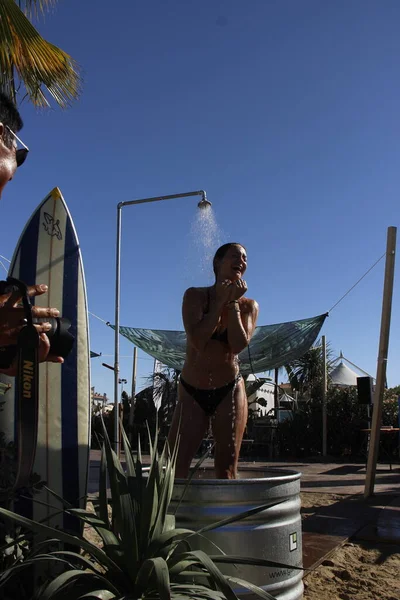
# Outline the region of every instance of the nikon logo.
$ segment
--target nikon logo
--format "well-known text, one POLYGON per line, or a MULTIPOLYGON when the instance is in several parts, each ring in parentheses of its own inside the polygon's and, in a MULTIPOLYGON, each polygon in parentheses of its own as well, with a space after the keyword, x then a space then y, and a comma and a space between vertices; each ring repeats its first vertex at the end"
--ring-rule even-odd
POLYGON ((22 372, 23 376, 22 381, 23 379, 23 397, 29 400, 32 396, 32 391, 33 371, 33 367, 34 363, 32 361, 24 360, 23 363, 23 367, 22 372))

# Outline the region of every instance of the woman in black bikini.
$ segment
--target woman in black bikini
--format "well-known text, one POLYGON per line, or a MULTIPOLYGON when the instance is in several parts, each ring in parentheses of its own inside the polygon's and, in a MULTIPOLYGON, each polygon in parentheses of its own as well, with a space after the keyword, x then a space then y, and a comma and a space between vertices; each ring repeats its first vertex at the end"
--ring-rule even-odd
POLYGON ((247 420, 247 401, 244 383, 239 373, 237 355, 248 345, 254 331, 258 314, 258 305, 254 300, 243 298, 248 286, 242 278, 247 266, 247 256, 244 247, 236 243, 228 243, 217 250, 212 264, 217 282, 210 288, 189 288, 184 295, 182 309, 184 326, 187 336, 186 360, 180 378, 178 402, 169 434, 169 442, 173 447, 179 430, 180 440, 176 471, 176 478, 186 478, 193 458, 211 423, 215 444, 215 470, 217 478, 232 479, 237 478, 237 466, 242 439, 247 420))

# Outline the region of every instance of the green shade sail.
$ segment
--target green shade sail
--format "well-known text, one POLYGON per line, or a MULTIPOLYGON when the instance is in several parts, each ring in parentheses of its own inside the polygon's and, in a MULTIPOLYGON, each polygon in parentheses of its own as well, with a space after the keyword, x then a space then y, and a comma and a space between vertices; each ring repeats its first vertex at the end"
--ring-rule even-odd
MULTIPOLYGON (((327 316, 327 313, 316 317, 294 321, 256 327, 255 331, 249 346, 239 354, 239 360, 240 370, 243 375, 268 371, 282 366, 304 355, 316 339, 327 316)), ((139 348, 168 367, 181 371, 185 360, 186 340, 186 334, 182 331, 161 330, 145 329, 120 326, 119 330, 121 334, 139 348)), ((114 330, 116 326, 110 325, 114 330)))

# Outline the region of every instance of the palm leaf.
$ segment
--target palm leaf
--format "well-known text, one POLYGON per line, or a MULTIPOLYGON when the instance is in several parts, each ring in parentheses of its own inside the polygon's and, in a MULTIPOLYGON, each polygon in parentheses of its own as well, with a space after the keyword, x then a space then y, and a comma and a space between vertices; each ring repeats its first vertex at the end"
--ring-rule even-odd
POLYGON ((98 514, 101 519, 109 525, 110 525, 108 514, 107 484, 107 470, 106 459, 105 446, 103 443, 101 450, 100 470, 99 475, 99 507, 98 514))
POLYGON ((101 538, 103 542, 105 547, 111 546, 112 547, 116 547, 119 545, 119 541, 115 534, 110 530, 108 525, 94 513, 87 511, 83 509, 71 509, 66 511, 67 513, 72 515, 76 517, 93 528, 98 534, 101 538))
POLYGON ((168 549, 170 549, 168 545, 176 541, 178 543, 187 536, 193 534, 192 530, 181 528, 165 531, 156 538, 152 540, 148 548, 149 557, 153 557, 156 553, 160 553, 165 546, 168 546, 168 549))
MULTIPOLYGON (((59 106, 66 107, 79 96, 81 84, 78 65, 69 55, 59 48, 43 39, 27 17, 21 10, 14 0, 0 0, 0 88, 16 102, 18 82, 22 81, 29 97, 36 107, 48 107, 49 103, 46 97, 45 91, 54 99, 59 106)), ((40 9, 50 3, 45 0, 39 0, 25 3, 28 10, 35 5, 40 9)))
POLYGON ((134 509, 131 497, 127 478, 121 463, 116 453, 112 450, 111 445, 104 422, 103 423, 105 453, 112 497, 112 528, 115 534, 121 541, 122 555, 126 568, 127 575, 131 578, 135 578, 135 569, 134 567, 139 559, 139 542, 134 515, 134 509))
MULTIPOLYGON (((15 564, 9 568, 3 571, 0 575, 0 587, 4 586, 9 580, 21 574, 21 572, 34 566, 37 566, 38 563, 54 563, 73 570, 72 564, 68 561, 59 557, 54 557, 51 555, 44 555, 46 554, 37 556, 33 559, 29 559, 17 564, 15 564)), ((94 570, 93 566, 91 566, 91 570, 94 570)), ((98 574, 96 570, 94 574, 98 574)), ((79 572, 83 572, 81 569, 79 572)))
POLYGON ((17 0, 18 5, 23 12, 29 16, 34 15, 39 15, 39 13, 44 14, 47 10, 49 11, 57 2, 57 0, 17 0))
POLYGON ((265 510, 276 506, 286 501, 285 500, 281 500, 276 502, 270 502, 237 514, 226 518, 212 524, 207 525, 194 532, 193 531, 193 535, 197 534, 201 534, 205 532, 213 530, 242 520, 246 518, 257 514, 265 510))
POLYGON ((183 491, 180 498, 174 511, 175 517, 184 497, 191 482, 195 474, 201 466, 212 450, 215 445, 215 442, 211 448, 204 453, 197 462, 194 467, 190 470, 188 478, 183 491))
POLYGON ((274 561, 267 559, 262 559, 254 557, 246 557, 234 555, 210 555, 211 560, 212 560, 216 563, 222 563, 231 565, 232 563, 253 566, 268 567, 281 568, 305 571, 306 569, 302 567, 274 561))
POLYGON ((252 592, 256 595, 267 600, 276 600, 275 596, 272 596, 270 593, 255 585, 242 579, 228 576, 226 576, 227 580, 235 584, 247 589, 252 592))
POLYGON ((146 596, 151 592, 151 588, 157 590, 159 598, 162 600, 170 600, 170 580, 168 566, 166 562, 161 557, 157 557, 146 560, 143 564, 136 578, 135 587, 135 595, 140 598, 146 591, 146 596))
POLYGON ((205 569, 210 575, 212 580, 222 592, 227 600, 238 600, 238 598, 228 583, 226 578, 210 558, 201 550, 197 550, 182 554, 182 558, 194 559, 198 566, 205 569))
MULTIPOLYGON (((101 575, 90 573, 80 570, 73 569, 59 575, 48 584, 40 594, 40 600, 60 600, 66 598, 68 588, 79 586, 79 595, 90 592, 93 586, 98 587, 101 583, 102 589, 110 591, 119 596, 119 590, 113 586, 110 581, 101 575), (84 587, 87 589, 82 589, 84 587)), ((76 599, 76 594, 74 596, 76 599)))
MULTIPOLYGON (((196 600, 200 599, 211 600, 225 600, 225 595, 218 590, 208 588, 203 585, 190 584, 190 586, 186 583, 171 583, 171 596, 172 600, 186 600, 192 598, 196 600)), ((208 575, 204 573, 191 573, 192 575, 208 575)))
POLYGON ((104 551, 82 538, 68 534, 61 530, 38 523, 27 518, 2 508, 0 508, 0 513, 4 518, 18 523, 23 526, 44 536, 54 538, 55 534, 60 541, 82 549, 92 556, 103 566, 120 577, 124 575, 119 566, 110 559, 104 551))
MULTIPOLYGON (((112 600, 117 598, 117 596, 113 593, 107 590, 103 590, 99 589, 101 590, 94 590, 86 594, 84 594, 77 599, 78 600, 112 600)), ((122 596, 118 595, 118 600, 124 600, 125 596, 122 596)))
MULTIPOLYGON (((94 590, 90 592, 81 596, 78 600, 112 600, 116 598, 115 594, 107 590, 94 590)), ((122 596, 117 595, 119 600, 123 600, 122 596)))
POLYGON ((60 557, 64 557, 69 558, 72 564, 80 564, 82 568, 86 569, 90 569, 96 573, 99 573, 95 565, 92 561, 85 557, 75 552, 62 550, 63 551, 54 551, 49 553, 50 556, 60 557))

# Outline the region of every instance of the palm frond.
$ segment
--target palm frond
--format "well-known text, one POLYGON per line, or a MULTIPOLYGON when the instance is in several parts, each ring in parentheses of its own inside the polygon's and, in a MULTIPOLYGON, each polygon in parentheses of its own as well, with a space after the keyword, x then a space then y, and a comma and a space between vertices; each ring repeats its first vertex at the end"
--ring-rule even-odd
MULTIPOLYGON (((17 91, 19 82, 23 82, 29 97, 33 104, 38 107, 46 107, 50 105, 46 97, 45 91, 62 107, 68 106, 79 96, 81 85, 78 65, 67 53, 44 39, 21 10, 14 0, 0 0, 0 88, 17 103, 17 91)), ((25 5, 43 7, 50 3, 43 0, 37 0, 37 2, 29 2, 25 5)))
POLYGON ((57 0, 16 0, 19 7, 26 15, 30 17, 33 15, 38 16, 39 14, 43 14, 48 11, 57 4, 57 0))

